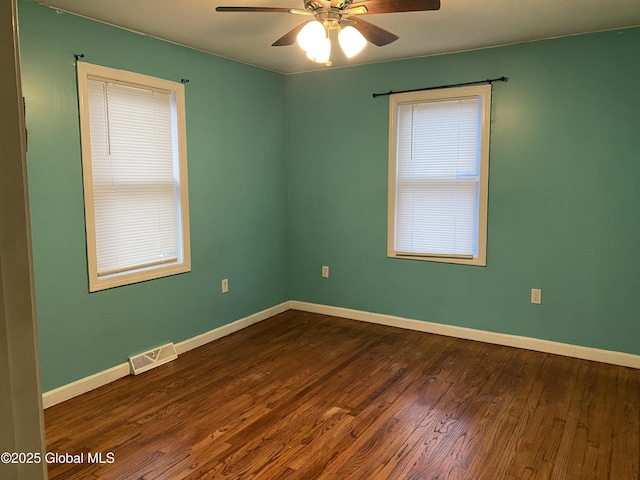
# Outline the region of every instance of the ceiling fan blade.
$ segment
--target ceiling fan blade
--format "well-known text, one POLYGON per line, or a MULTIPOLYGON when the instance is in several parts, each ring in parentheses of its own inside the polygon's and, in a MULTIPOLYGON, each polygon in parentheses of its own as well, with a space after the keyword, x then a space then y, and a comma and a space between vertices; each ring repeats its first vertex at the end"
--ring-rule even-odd
POLYGON ((378 46, 383 46, 391 43, 398 39, 398 36, 390 32, 370 23, 355 17, 350 17, 348 22, 353 22, 355 28, 370 42, 378 46))
POLYGON ((366 0, 362 2, 352 3, 350 7, 344 12, 347 13, 360 14, 360 12, 352 12, 353 9, 361 6, 365 6, 367 10, 366 14, 374 14, 395 13, 419 11, 440 10, 440 0, 366 0))
POLYGON ((296 41, 297 36, 300 31, 307 23, 302 23, 287 33, 271 45, 274 46, 284 46, 293 45, 296 41))
POLYGON ((258 7, 236 6, 219 6, 214 9, 218 12, 256 12, 279 13, 286 13, 307 15, 311 15, 311 13, 301 9, 297 9, 282 7, 258 7))
POLYGON ((347 9, 349 10, 345 10, 345 14, 355 15, 358 14, 364 14, 368 13, 368 10, 366 6, 362 4, 360 4, 360 5, 356 7, 351 7, 347 9))

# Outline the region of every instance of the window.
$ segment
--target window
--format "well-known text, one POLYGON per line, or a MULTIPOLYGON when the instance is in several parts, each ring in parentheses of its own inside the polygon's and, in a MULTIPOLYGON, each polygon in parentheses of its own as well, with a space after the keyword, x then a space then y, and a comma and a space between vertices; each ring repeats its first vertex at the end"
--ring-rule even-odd
POLYGON ((90 292, 190 271, 190 264, 184 92, 183 84, 114 69, 78 62, 78 89, 79 93, 88 266, 90 292))
POLYGON ((390 98, 390 126, 388 226, 388 257, 486 266, 486 239, 491 85, 479 86, 394 94, 390 98))

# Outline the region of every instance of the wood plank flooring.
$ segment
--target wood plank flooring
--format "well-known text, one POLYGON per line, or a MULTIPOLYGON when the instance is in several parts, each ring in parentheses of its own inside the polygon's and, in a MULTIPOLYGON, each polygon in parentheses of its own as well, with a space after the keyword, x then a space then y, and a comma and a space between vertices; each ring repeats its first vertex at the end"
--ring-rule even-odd
POLYGON ((592 479, 637 480, 640 474, 640 371, 627 368, 294 311, 289 311, 180 356, 178 360, 136 377, 125 378, 44 411, 48 451, 84 455, 81 463, 49 464, 50 478, 74 480, 179 479, 387 479, 454 480, 592 479), (102 460, 113 463, 88 463, 88 454, 103 453, 102 460))

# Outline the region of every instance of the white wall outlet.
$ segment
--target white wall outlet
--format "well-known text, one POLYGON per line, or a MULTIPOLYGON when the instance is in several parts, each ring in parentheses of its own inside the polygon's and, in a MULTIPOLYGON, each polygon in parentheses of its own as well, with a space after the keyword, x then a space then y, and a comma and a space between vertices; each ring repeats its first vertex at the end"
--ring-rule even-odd
POLYGON ((541 296, 542 292, 541 289, 533 288, 531 290, 531 303, 534 304, 541 304, 541 296))
POLYGON ((221 289, 222 293, 227 293, 229 290, 229 286, 228 279, 222 279, 221 284, 221 289))
POLYGON ((329 266, 322 266, 322 277, 325 278, 329 278, 329 266))

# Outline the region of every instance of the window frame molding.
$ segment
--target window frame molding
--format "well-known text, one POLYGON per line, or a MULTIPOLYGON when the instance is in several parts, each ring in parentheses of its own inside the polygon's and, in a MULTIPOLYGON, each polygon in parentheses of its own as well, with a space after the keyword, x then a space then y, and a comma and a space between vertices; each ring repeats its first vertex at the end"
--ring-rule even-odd
POLYGON ((389 100, 389 141, 388 164, 388 192, 387 257, 392 258, 477 266, 486 266, 487 225, 488 213, 488 186, 491 112, 491 84, 486 85, 459 87, 399 93, 390 95, 389 100), (476 257, 467 258, 459 256, 435 255, 409 255, 399 254, 395 249, 396 195, 397 181, 396 177, 398 110, 399 105, 416 103, 446 101, 482 97, 481 138, 479 184, 478 239, 478 252, 476 257))
POLYGON ((184 84, 151 76, 83 62, 77 62, 77 73, 79 108, 84 203, 89 293, 169 276, 191 271, 190 234, 188 196, 188 183, 186 137, 186 120, 184 84), (91 150, 91 133, 88 99, 88 81, 96 79, 151 90, 175 93, 176 116, 177 131, 173 133, 177 138, 178 172, 179 176, 179 211, 180 219, 179 226, 181 237, 179 241, 183 257, 174 263, 164 265, 160 264, 135 270, 100 276, 98 272, 97 258, 96 225, 94 213, 93 169, 91 150))

